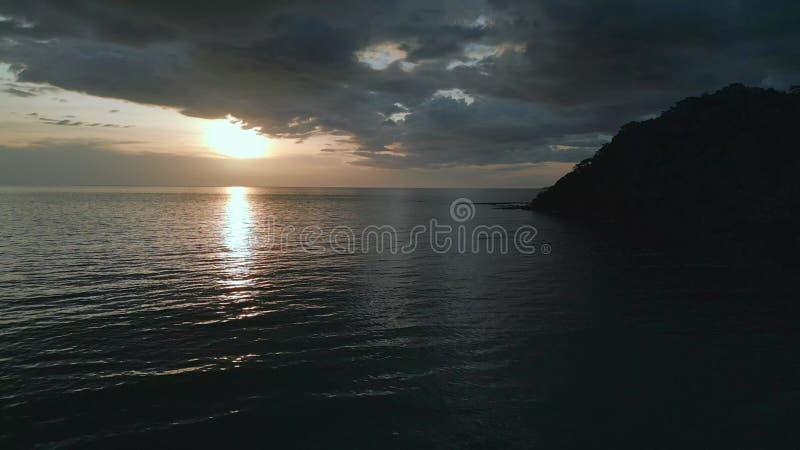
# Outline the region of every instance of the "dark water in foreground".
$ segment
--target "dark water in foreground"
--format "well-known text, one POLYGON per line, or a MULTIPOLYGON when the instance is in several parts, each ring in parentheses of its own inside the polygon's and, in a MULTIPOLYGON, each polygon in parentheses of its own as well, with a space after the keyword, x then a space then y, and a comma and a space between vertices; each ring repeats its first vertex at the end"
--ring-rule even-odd
POLYGON ((279 225, 332 227, 392 224, 406 241, 409 229, 434 217, 450 224, 449 203, 460 196, 480 202, 529 200, 532 191, 362 190, 332 189, 170 189, 88 188, 28 190, 0 189, 0 447, 215 447, 248 446, 284 448, 792 448, 799 440, 795 426, 800 419, 800 330, 796 272, 777 261, 753 255, 745 244, 656 245, 537 214, 477 205, 471 224, 497 224, 512 230, 525 224, 537 227, 536 244, 551 244, 552 254, 438 254, 423 244, 412 254, 304 252, 294 236, 282 250, 263 245, 264 228, 270 217, 279 225))

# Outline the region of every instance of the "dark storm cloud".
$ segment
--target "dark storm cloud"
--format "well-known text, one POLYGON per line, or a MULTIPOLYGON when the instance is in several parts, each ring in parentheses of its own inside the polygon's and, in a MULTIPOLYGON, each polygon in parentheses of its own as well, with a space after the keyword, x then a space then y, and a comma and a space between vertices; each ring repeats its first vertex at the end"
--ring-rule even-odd
POLYGON ((84 122, 76 121, 72 121, 68 119, 60 119, 62 120, 43 118, 38 119, 47 124, 61 126, 80 126, 84 125, 84 122))
POLYGON ((18 97, 27 98, 35 96, 36 94, 26 91, 14 88, 7 88, 2 91, 4 92, 11 95, 18 97))
MULTIPOLYGON (((72 115, 67 115, 65 119, 55 119, 44 117, 39 117, 38 120, 48 125, 65 126, 75 127, 76 126, 96 127, 109 128, 133 128, 133 125, 125 125, 109 123, 91 123, 82 121, 70 120, 76 117, 72 115)), ((38 117, 37 113, 27 114, 32 117, 38 117)))
POLYGON ((358 164, 392 167, 446 166, 575 161, 585 158, 623 123, 659 112, 676 100, 734 82, 785 88, 800 81, 800 5, 795 1, 734 0, 717 2, 613 0, 601 3, 588 1, 343 1, 257 2, 234 0, 225 2, 102 0, 6 0, 0 3, 0 15, 9 19, 0 24, 0 60, 22 67, 21 81, 39 82, 98 95, 180 108, 185 114, 211 118, 233 114, 272 135, 301 140, 322 131, 352 137, 358 164))
POLYGON ((14 83, 7 83, 3 84, 4 89, 1 91, 17 97, 26 98, 34 97, 40 95, 56 91, 56 89, 48 87, 33 86, 24 86, 14 83))

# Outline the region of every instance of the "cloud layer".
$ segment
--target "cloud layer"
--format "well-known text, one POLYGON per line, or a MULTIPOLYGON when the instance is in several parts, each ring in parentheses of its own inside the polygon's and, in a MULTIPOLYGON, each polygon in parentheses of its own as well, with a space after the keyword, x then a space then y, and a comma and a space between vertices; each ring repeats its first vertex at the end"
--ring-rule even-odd
MULTIPOLYGON (((301 140, 317 132, 342 136, 357 165, 388 167, 447 167, 579 160, 588 156, 623 123, 658 112, 681 97, 715 89, 735 81, 784 89, 800 80, 800 5, 795 1, 730 0, 725 2, 612 0, 607 2, 550 0, 530 1, 314 1, 276 2, 234 0, 215 2, 148 0, 4 0, 0 7, 0 59, 19 70, 19 82, 42 83, 97 95, 178 108, 188 115, 215 119, 231 114, 272 135, 301 140)), ((12 95, 37 95, 32 91, 15 90, 12 95)))

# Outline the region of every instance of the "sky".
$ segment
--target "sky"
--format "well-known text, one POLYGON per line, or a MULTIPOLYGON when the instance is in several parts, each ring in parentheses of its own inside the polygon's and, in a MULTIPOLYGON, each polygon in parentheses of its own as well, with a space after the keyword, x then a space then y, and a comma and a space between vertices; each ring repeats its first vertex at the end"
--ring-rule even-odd
POLYGON ((0 185, 191 185, 461 187, 546 187, 607 142, 625 122, 653 118, 683 97, 714 91, 734 82, 783 90, 800 83, 800 4, 795 0, 661 1, 516 0, 249 1, 206 2, 182 0, 0 0, 0 185))

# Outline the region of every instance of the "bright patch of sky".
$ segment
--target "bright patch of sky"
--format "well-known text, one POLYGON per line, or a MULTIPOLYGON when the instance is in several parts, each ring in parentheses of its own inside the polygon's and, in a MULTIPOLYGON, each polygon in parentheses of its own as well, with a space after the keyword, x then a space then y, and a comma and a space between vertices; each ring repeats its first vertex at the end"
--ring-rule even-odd
POLYGON ((26 20, 21 18, 17 18, 3 15, 0 14, 0 23, 10 23, 16 27, 26 29, 34 27, 34 24, 26 20))
POLYGON ((138 104, 116 99, 108 99, 60 89, 49 85, 20 82, 8 64, 0 64, 0 129, 5 145, 25 146, 38 141, 60 141, 71 140, 108 142, 114 149, 133 151, 153 151, 174 153, 203 151, 202 142, 197 139, 203 128, 205 121, 184 116, 174 109, 138 104))
POLYGON ((407 116, 408 116, 412 113, 409 112, 398 112, 389 115, 389 119, 392 121, 396 123, 400 122, 404 122, 407 116))
POLYGON ((463 101, 466 105, 470 105, 475 102, 475 98, 462 90, 457 88, 451 89, 441 89, 436 91, 433 95, 433 99, 440 98, 447 98, 456 101, 463 101))
MULTIPOLYGON (((0 135, 3 139, 1 145, 17 147, 26 147, 46 142, 90 142, 99 144, 111 150, 129 152, 148 152, 193 155, 218 156, 214 149, 209 146, 206 138, 209 129, 224 118, 214 120, 185 116, 175 109, 134 103, 122 100, 99 97, 61 89, 50 85, 20 82, 16 74, 9 65, 0 63, 0 135)), ((317 155, 322 147, 332 145, 339 138, 322 134, 300 141, 293 139, 270 138, 270 158, 289 158, 301 155, 317 155)), ((307 123, 314 118, 309 118, 301 123, 307 123)))
POLYGON ((405 61, 402 61, 398 64, 400 64, 400 68, 405 72, 412 72, 414 69, 418 64, 405 61))
POLYGON ((405 121, 406 117, 412 114, 408 107, 400 103, 394 103, 394 106, 402 110, 403 111, 393 113, 388 116, 388 120, 390 120, 396 123, 403 122, 405 121))
MULTIPOLYGON (((400 44, 393 42, 386 42, 373 45, 356 52, 356 56, 360 62, 366 64, 374 70, 383 70, 396 61, 407 58, 407 52, 400 48, 400 44)), ((402 69, 408 71, 413 70, 413 64, 407 63, 402 69)))
POLYGON ((448 64, 447 69, 451 70, 457 67, 474 67, 482 61, 490 57, 501 56, 508 51, 512 51, 516 53, 523 53, 527 47, 523 44, 519 44, 505 43, 500 45, 494 46, 470 43, 464 47, 464 59, 460 60, 453 60, 448 64))
POLYGON ((494 26, 494 20, 484 15, 479 15, 470 25, 471 28, 483 29, 494 26))

